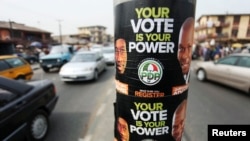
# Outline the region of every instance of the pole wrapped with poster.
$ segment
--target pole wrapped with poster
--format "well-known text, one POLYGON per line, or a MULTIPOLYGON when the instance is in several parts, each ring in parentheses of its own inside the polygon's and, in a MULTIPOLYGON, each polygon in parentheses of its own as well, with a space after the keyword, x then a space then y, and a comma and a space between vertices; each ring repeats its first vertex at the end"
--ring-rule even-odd
POLYGON ((194 41, 194 34, 195 12, 196 0, 114 0, 114 14, 115 32, 114 41, 115 49, 116 71, 115 84, 116 82, 116 100, 114 106, 115 123, 114 124, 114 141, 180 141, 182 137, 186 114, 187 102, 189 83, 192 48, 194 41))

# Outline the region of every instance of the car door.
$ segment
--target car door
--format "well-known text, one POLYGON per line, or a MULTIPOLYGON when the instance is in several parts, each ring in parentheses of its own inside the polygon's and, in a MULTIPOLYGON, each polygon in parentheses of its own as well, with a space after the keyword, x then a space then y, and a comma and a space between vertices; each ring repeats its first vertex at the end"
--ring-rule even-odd
POLYGON ((2 60, 0 60, 0 75, 8 78, 13 78, 12 74, 12 70, 10 70, 11 68, 10 67, 4 59, 2 60))
POLYGON ((232 70, 231 70, 232 68, 236 63, 238 59, 236 56, 229 56, 231 57, 226 57, 221 59, 217 62, 215 64, 213 68, 210 68, 214 71, 212 71, 213 75, 212 74, 213 78, 210 78, 218 82, 220 82, 224 84, 230 84, 230 74, 232 70))
POLYGON ((19 96, 11 92, 4 90, 0 88, 0 131, 1 131, 0 138, 1 141, 4 140, 11 140, 16 139, 20 137, 24 134, 25 130, 23 130, 25 127, 26 126, 23 118, 23 115, 21 115, 22 111, 22 105, 19 100, 19 96))
POLYGON ((10 78, 15 79, 19 79, 17 78, 22 77, 22 79, 30 80, 33 74, 33 71, 29 63, 27 63, 27 62, 20 58, 11 58, 4 60, 9 64, 10 68, 8 71, 10 76, 10 78))
POLYGON ((107 65, 104 57, 103 54, 100 54, 101 61, 102 67, 103 69, 101 70, 105 70, 106 69, 106 65, 107 65))
POLYGON ((238 89, 245 90, 243 91, 248 91, 250 83, 250 57, 245 56, 241 56, 235 65, 234 67, 233 65, 230 71, 230 85, 238 89))
POLYGON ((100 72, 104 70, 105 68, 105 63, 106 65, 105 60, 102 53, 98 52, 97 55, 97 61, 98 69, 100 72))

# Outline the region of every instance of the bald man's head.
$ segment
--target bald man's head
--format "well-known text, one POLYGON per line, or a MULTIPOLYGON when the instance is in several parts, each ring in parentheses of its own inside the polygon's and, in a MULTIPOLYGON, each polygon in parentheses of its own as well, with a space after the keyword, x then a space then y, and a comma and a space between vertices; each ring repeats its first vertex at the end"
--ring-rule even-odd
POLYGON ((181 29, 180 30, 179 39, 178 48, 178 52, 177 56, 181 66, 183 75, 184 74, 186 74, 190 71, 189 70, 191 64, 191 60, 193 40, 194 32, 194 18, 193 17, 187 18, 182 25, 181 29))

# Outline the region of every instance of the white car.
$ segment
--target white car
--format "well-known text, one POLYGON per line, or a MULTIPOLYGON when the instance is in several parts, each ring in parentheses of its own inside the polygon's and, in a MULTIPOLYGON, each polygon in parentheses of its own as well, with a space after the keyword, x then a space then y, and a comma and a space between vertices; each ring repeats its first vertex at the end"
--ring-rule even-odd
POLYGON ((199 62, 195 64, 194 69, 195 72, 198 80, 202 81, 209 80, 215 81, 220 83, 243 91, 250 94, 250 54, 248 53, 235 53, 220 59, 219 60, 215 62, 211 61, 205 62, 199 62))
POLYGON ((108 47, 103 47, 102 50, 105 60, 107 65, 114 65, 115 63, 115 53, 114 46, 110 46, 108 47))
POLYGON ((59 72, 60 78, 61 80, 65 82, 76 81, 95 80, 96 80, 99 78, 99 74, 104 71, 105 71, 107 66, 105 60, 101 51, 93 50, 88 50, 84 51, 79 51, 74 55, 70 61, 63 65, 59 72))

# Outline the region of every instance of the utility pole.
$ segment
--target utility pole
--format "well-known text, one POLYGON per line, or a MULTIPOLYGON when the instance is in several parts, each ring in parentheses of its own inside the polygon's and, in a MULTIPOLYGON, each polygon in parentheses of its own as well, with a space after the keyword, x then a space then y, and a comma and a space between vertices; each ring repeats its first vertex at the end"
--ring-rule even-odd
POLYGON ((12 22, 13 21, 9 20, 10 32, 10 34, 11 38, 10 36, 11 44, 11 52, 14 53, 14 45, 13 41, 14 37, 13 30, 12 22))
POLYGON ((184 65, 183 61, 191 63, 191 50, 189 50, 189 44, 193 45, 193 38, 195 19, 195 8, 196 0, 154 0, 154 2, 151 0, 114 0, 115 41, 114 42, 116 67, 115 87, 116 95, 116 100, 114 106, 114 129, 114 140, 121 141, 181 141, 184 129, 184 123, 186 115, 188 93, 189 85, 190 65, 184 65), (157 50, 148 50, 150 46, 157 50))
POLYGON ((63 20, 57 20, 59 24, 59 34, 60 40, 60 44, 62 44, 62 36, 61 25, 61 21, 63 20))

